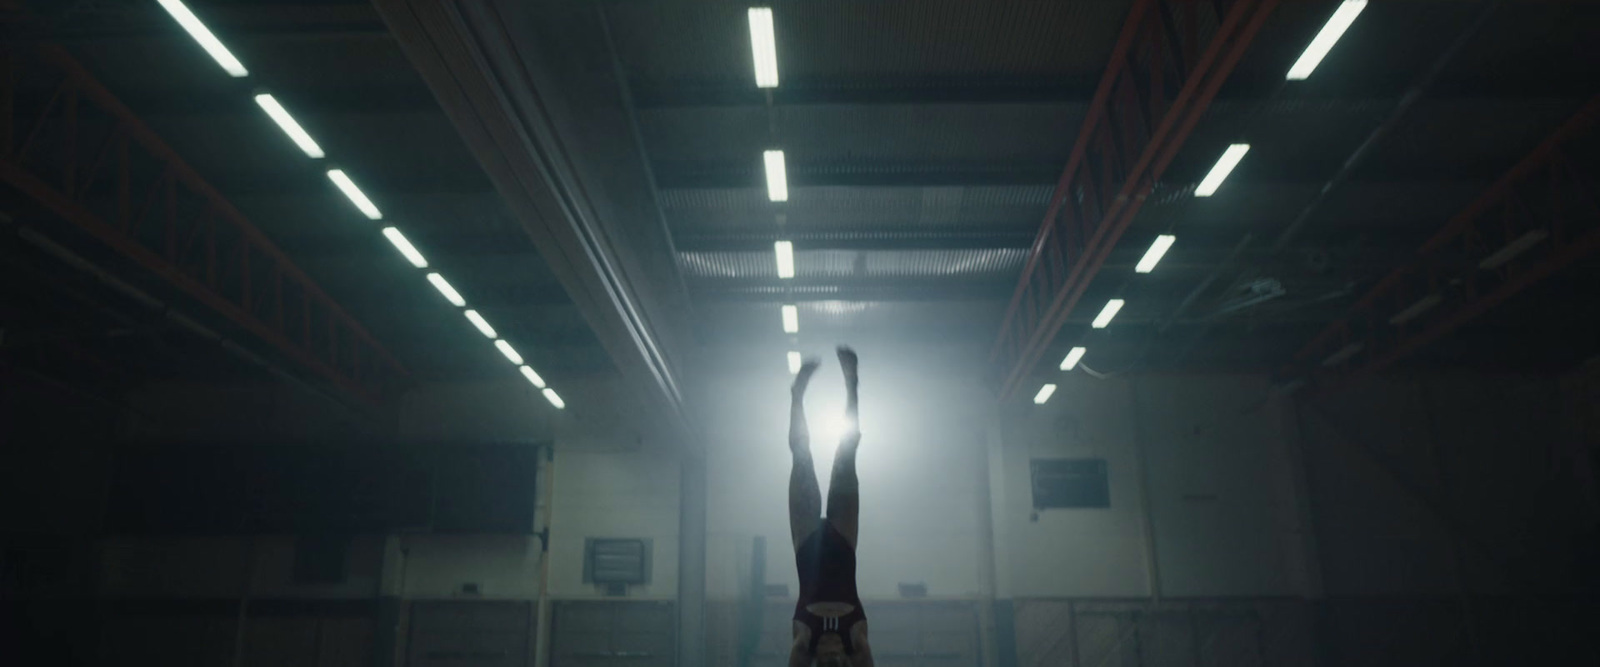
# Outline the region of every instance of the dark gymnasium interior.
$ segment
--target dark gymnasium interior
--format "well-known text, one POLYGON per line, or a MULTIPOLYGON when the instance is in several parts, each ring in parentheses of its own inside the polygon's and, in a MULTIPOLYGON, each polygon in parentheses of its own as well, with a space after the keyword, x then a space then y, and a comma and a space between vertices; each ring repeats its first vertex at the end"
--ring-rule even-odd
POLYGON ((1308 667, 1600 665, 1600 2, 1545 0, 0 0, 0 665, 223 667, 1308 667), (859 481, 859 537, 850 537, 862 636, 839 663, 799 619, 813 598, 790 539, 790 387, 806 358, 823 360, 805 404, 822 494, 857 488, 826 473, 853 460, 859 481), (860 353, 860 420, 847 418, 837 345, 860 353))

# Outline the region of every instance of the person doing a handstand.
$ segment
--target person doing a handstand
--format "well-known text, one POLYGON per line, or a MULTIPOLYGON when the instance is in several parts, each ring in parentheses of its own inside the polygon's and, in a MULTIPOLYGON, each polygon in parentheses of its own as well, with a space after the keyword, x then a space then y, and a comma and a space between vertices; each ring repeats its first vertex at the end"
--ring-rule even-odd
POLYGON ((793 639, 788 667, 870 667, 874 666, 867 635, 867 622, 856 586, 856 552, 859 522, 859 487, 855 464, 860 435, 858 424, 858 360, 851 348, 837 348, 846 386, 846 422, 834 459, 825 517, 813 461, 803 403, 805 390, 820 362, 808 359, 798 371, 792 388, 789 444, 793 459, 789 489, 789 516, 801 591, 793 618, 793 639))

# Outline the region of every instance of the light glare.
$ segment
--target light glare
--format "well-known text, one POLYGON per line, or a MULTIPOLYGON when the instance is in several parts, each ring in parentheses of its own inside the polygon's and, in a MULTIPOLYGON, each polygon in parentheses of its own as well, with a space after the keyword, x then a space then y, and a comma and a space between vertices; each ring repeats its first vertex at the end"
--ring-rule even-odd
POLYGON ((753 7, 748 10, 748 19, 756 81, 759 88, 776 88, 779 82, 777 65, 773 15, 771 7, 753 7))
POLYGON ((497 334, 493 327, 475 310, 470 309, 463 312, 465 317, 486 337, 492 340, 498 338, 497 334))
POLYGON ((377 220, 382 218, 382 214, 372 201, 368 199, 346 174, 341 169, 332 169, 327 172, 328 177, 355 206, 370 220, 377 220))
POLYGON ((426 260, 420 253, 403 235, 396 227, 387 227, 382 230, 383 234, 404 257, 417 268, 427 268, 428 264, 426 260))
POLYGON ((324 157, 324 153, 318 144, 312 138, 271 94, 262 93, 255 96, 255 101, 293 142, 307 155, 312 158, 319 159, 324 157))
POLYGON ((777 241, 774 245, 774 249, 778 276, 783 279, 789 279, 793 278, 795 274, 793 250, 792 242, 788 241, 777 241))
POLYGON ((566 405, 559 395, 552 388, 544 388, 542 392, 544 396, 552 405, 558 409, 565 409, 566 405))
POLYGON ((520 373, 526 378, 537 388, 543 389, 546 388, 546 384, 542 377, 533 369, 527 365, 519 366, 520 373))
POLYGON ((524 360, 521 356, 507 341, 502 339, 493 341, 495 346, 508 361, 519 366, 524 365, 524 360))
POLYGON ((796 351, 789 351, 787 354, 787 359, 789 371, 792 374, 798 374, 802 365, 802 357, 800 352, 796 351))
POLYGON ((1542 229, 1534 229, 1520 236, 1494 253, 1479 262, 1479 269, 1492 270, 1508 262, 1548 238, 1549 233, 1542 229))
POLYGON ((1058 387, 1054 384, 1044 384, 1035 396, 1033 400, 1035 404, 1041 405, 1047 402, 1051 397, 1058 387))
POLYGON ((1198 197, 1207 197, 1212 196, 1249 150, 1250 146, 1246 144, 1232 144, 1225 151, 1214 166, 1197 187, 1194 194, 1198 197))
POLYGON ((788 198, 788 188, 786 178, 786 169, 785 156, 783 150, 766 150, 763 155, 769 198, 772 202, 785 202, 788 198))
POLYGON ((1107 327, 1111 321, 1125 304, 1124 299, 1110 299, 1093 321, 1091 326, 1096 329, 1102 329, 1107 327))
POLYGON ((1059 369, 1063 371, 1069 371, 1074 368, 1086 353, 1086 347, 1073 347, 1060 363, 1059 369))
POLYGON ((1176 240, 1174 235, 1159 235, 1154 241, 1135 267, 1136 273, 1150 274, 1176 240))
POLYGON ((437 272, 427 274, 427 278, 435 287, 449 302, 458 307, 465 306, 464 298, 437 272))
POLYGON ((781 312, 784 333, 797 333, 799 328, 797 307, 794 305, 782 305, 781 312))
POLYGON ((177 22, 231 77, 240 78, 247 76, 248 72, 242 64, 191 11, 181 0, 158 0, 158 2, 177 22))
POLYGON ((1328 20, 1287 73, 1287 80, 1306 80, 1358 16, 1367 4, 1367 0, 1345 0, 1328 20))

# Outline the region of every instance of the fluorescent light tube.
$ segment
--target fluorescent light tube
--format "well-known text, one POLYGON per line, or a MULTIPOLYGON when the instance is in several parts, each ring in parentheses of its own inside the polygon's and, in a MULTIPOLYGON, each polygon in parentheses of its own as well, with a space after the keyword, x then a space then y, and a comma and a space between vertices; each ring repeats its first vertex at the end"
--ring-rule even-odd
POLYGON ((427 273, 427 278, 435 287, 449 302, 458 307, 464 306, 465 302, 461 295, 438 273, 427 273))
POLYGON ((559 395, 551 388, 544 388, 542 392, 544 396, 552 405, 558 409, 564 409, 566 405, 559 395))
POLYGON ((1322 361, 1322 366, 1329 367, 1341 364, 1353 357, 1364 348, 1364 343, 1358 342, 1348 344, 1322 361))
POLYGON ((784 152, 780 150, 766 150, 763 155, 769 198, 772 202, 785 202, 788 198, 788 189, 786 177, 786 168, 784 152))
POLYGON ((1214 166, 1197 187, 1194 193, 1196 197, 1207 197, 1212 196, 1249 150, 1250 146, 1246 144, 1232 144, 1225 151, 1214 166))
POLYGON ((1400 325, 1418 317, 1423 313, 1435 307, 1442 302, 1442 297, 1438 294, 1429 294, 1395 315, 1388 320, 1391 325, 1400 325))
POLYGON ((801 368, 802 364, 802 357, 800 352, 796 351, 789 351, 787 354, 787 359, 789 371, 792 374, 797 374, 801 368))
POLYGON ((427 268, 428 264, 424 257, 419 252, 402 234, 396 227, 387 227, 382 230, 383 234, 402 255, 417 268, 427 268))
POLYGON ((1478 265, 1480 269, 1489 270, 1497 268, 1549 237, 1549 233, 1541 229, 1535 229, 1524 234, 1481 261, 1478 265))
POLYGON ((302 128, 279 102, 271 94, 263 93, 255 96, 255 101, 293 142, 309 157, 319 159, 325 156, 321 148, 307 132, 302 128))
POLYGON ((495 347, 511 362, 519 366, 524 365, 524 360, 521 356, 509 343, 502 339, 498 339, 494 341, 495 347))
POLYGON ((792 242, 788 241, 777 241, 774 245, 774 249, 778 276, 783 279, 789 279, 795 276, 793 249, 792 242))
POLYGON ((492 340, 498 338, 496 331, 493 328, 476 310, 468 310, 464 311, 465 317, 486 337, 492 340))
POLYGON ((797 307, 794 305, 782 305, 781 312, 784 333, 797 333, 799 328, 797 307))
POLYGON ((1034 403, 1041 405, 1047 402, 1058 387, 1054 384, 1045 384, 1040 389, 1033 399, 1034 403))
POLYGON ((1151 273, 1155 267, 1168 251, 1175 241, 1175 235, 1159 235, 1136 265, 1135 269, 1137 273, 1151 273))
POLYGON ((1099 314, 1094 319, 1091 324, 1092 328, 1099 329, 1106 328, 1125 303, 1124 299, 1110 299, 1099 314))
POLYGON ((381 219, 382 215, 378 208, 362 192, 341 169, 332 169, 327 172, 328 177, 345 195, 368 219, 375 220, 381 219))
POLYGON ((546 383, 540 375, 529 366, 524 365, 519 367, 520 373, 526 378, 536 387, 542 389, 546 388, 546 383))
POLYGON ((1345 0, 1323 26, 1288 72, 1286 78, 1290 80, 1306 80, 1317 66, 1355 20, 1367 4, 1367 0, 1345 0))
POLYGON ((771 7, 754 7, 748 9, 748 18, 756 81, 759 88, 776 88, 779 82, 777 65, 773 15, 771 7))
POLYGON ((1073 347, 1060 363, 1059 369, 1065 371, 1069 371, 1074 368, 1086 353, 1086 347, 1073 347))
POLYGON ((229 75, 235 78, 241 78, 248 75, 248 71, 189 9, 181 0, 158 0, 158 2, 177 22, 229 75))

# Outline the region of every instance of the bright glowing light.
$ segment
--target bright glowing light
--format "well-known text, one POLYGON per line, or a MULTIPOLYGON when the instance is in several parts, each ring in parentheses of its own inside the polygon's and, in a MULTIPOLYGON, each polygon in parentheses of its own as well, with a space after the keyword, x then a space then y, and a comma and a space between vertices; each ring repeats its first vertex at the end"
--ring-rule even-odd
POLYGON ((797 307, 793 305, 782 305, 781 312, 784 333, 798 333, 799 324, 797 307))
POLYGON ((505 340, 494 340, 494 345, 502 354, 506 359, 512 363, 520 366, 524 364, 524 360, 518 352, 505 340))
POLYGON ((497 334, 493 327, 475 310, 470 309, 463 312, 465 317, 486 337, 492 340, 498 338, 497 334))
POLYGON ((248 75, 248 71, 191 11, 181 0, 158 0, 158 2, 177 22, 229 75, 235 78, 241 78, 248 75))
POLYGON ((1059 368, 1064 371, 1069 371, 1074 368, 1086 353, 1086 347, 1073 347, 1061 362, 1059 368))
POLYGON ((1137 273, 1151 273, 1155 267, 1168 251, 1175 241, 1175 235, 1159 235, 1136 265, 1135 269, 1137 273))
POLYGON ((786 166, 784 152, 780 150, 767 150, 763 154, 769 198, 772 202, 785 202, 788 198, 788 189, 786 177, 786 166))
POLYGON ((774 245, 775 256, 778 276, 783 279, 788 279, 793 278, 795 274, 794 265, 793 246, 791 241, 777 241, 774 245))
POLYGON ((540 375, 529 366, 524 365, 519 367, 519 370, 525 378, 536 387, 542 389, 546 388, 546 383, 540 375))
POLYGON ((327 176, 368 219, 377 220, 382 218, 382 214, 372 201, 368 199, 346 174, 341 169, 332 169, 327 172, 327 176))
POLYGON ((465 301, 459 293, 438 273, 428 273, 427 278, 435 287, 449 302, 458 307, 465 306, 465 301))
POLYGON ((1478 265, 1480 269, 1491 270, 1504 264, 1546 239, 1550 235, 1545 230, 1535 229, 1524 234, 1481 261, 1478 265))
POLYGON ((382 230, 383 234, 405 258, 417 268, 425 268, 429 265, 426 260, 420 253, 402 234, 396 227, 387 227, 382 230))
POLYGON ((544 388, 542 392, 544 396, 552 405, 558 409, 563 409, 567 406, 560 396, 551 388, 544 388))
POLYGON ((1197 187, 1194 193, 1196 197, 1207 197, 1212 196, 1241 160, 1251 147, 1247 144, 1232 144, 1225 151, 1214 166, 1197 187))
POLYGON ((324 157, 324 153, 320 147, 314 140, 294 119, 287 111, 272 95, 264 93, 255 96, 255 101, 293 142, 309 157, 320 159, 324 157))
POLYGON ((1443 300, 1440 294, 1429 294, 1390 318, 1389 323, 1397 326, 1416 318, 1440 304, 1443 300))
POLYGON ((797 374, 800 370, 802 366, 802 357, 800 352, 796 351, 789 351, 787 354, 787 359, 789 371, 792 374, 797 374))
POLYGON ((1367 0, 1345 0, 1328 20, 1288 72, 1286 78, 1290 80, 1303 80, 1308 78, 1317 66, 1355 20, 1367 4, 1367 0))
POLYGON ((835 447, 842 438, 852 433, 858 429, 858 425, 841 412, 824 412, 815 424, 818 441, 828 447, 835 447))
POLYGON ((1044 384, 1035 396, 1033 400, 1035 404, 1041 405, 1047 402, 1051 397, 1058 387, 1054 384, 1044 384))
POLYGON ((770 7, 754 7, 748 9, 748 18, 756 80, 759 88, 776 88, 779 82, 777 65, 773 15, 770 7))
POLYGON ((1325 367, 1332 367, 1343 363, 1352 358, 1364 348, 1364 343, 1360 342, 1354 342, 1347 345, 1323 360, 1322 365, 1325 367))
POLYGON ((1110 299, 1099 314, 1092 321, 1091 326, 1096 329, 1102 329, 1107 327, 1111 321, 1125 304, 1124 299, 1110 299))

